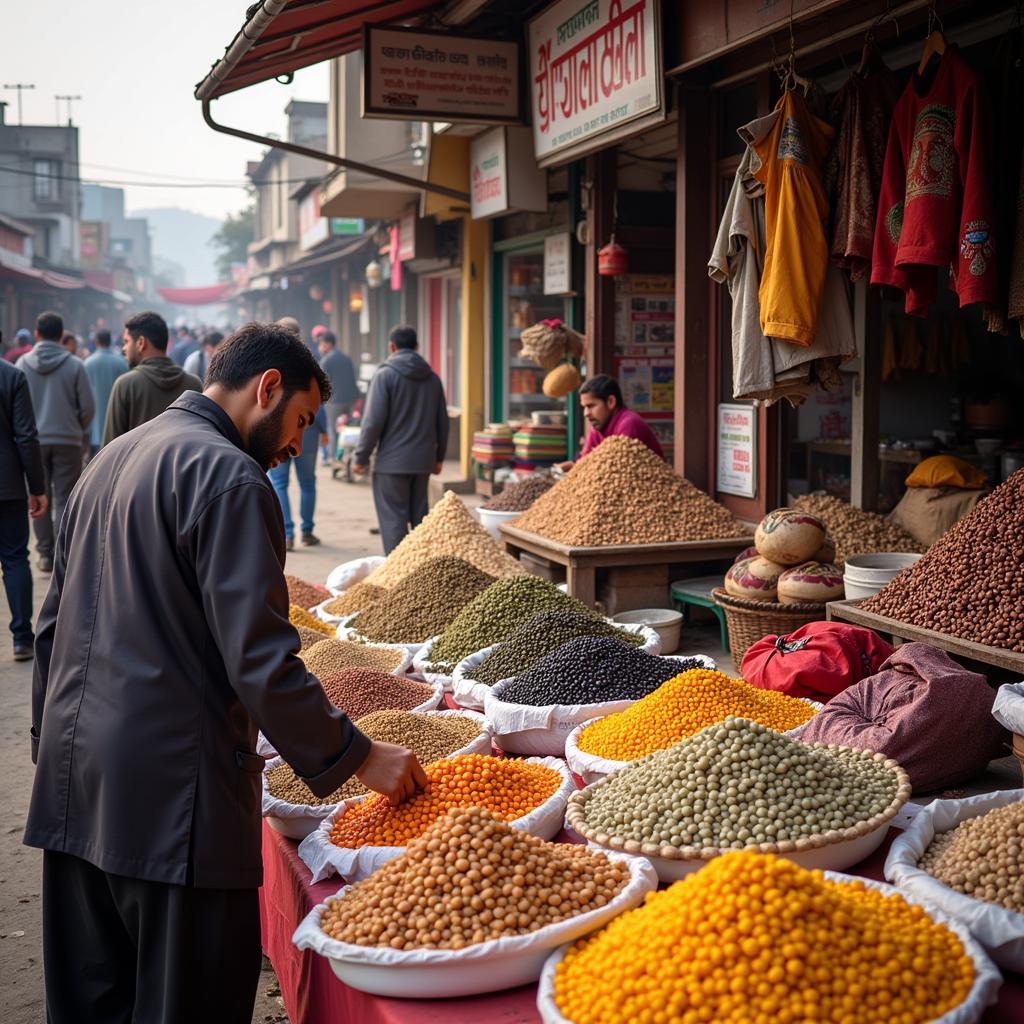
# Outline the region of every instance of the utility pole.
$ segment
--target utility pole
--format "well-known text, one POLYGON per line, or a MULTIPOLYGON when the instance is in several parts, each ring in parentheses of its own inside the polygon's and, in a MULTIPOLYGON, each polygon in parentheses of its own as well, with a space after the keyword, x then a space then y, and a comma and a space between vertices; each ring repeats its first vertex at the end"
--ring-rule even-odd
POLYGON ((15 90, 17 94, 18 120, 19 126, 23 124, 22 117, 22 93, 26 90, 34 90, 35 84, 17 83, 5 84, 3 87, 4 90, 15 90))
MULTIPOLYGON (((62 100, 66 101, 67 105, 67 121, 68 127, 72 125, 71 115, 73 102, 82 100, 82 95, 77 95, 57 94, 54 100, 58 102, 62 100)), ((59 107, 58 109, 58 125, 59 123, 59 107)))

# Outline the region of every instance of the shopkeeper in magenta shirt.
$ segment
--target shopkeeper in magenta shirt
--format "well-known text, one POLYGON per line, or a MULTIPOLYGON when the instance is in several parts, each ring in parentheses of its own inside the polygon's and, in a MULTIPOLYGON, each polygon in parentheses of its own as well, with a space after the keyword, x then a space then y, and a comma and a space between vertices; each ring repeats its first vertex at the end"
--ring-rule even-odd
MULTIPOLYGON (((609 436, 624 436, 639 440, 664 460, 664 453, 656 436, 648 424, 638 413, 626 408, 619 383, 615 378, 602 374, 590 378, 580 387, 580 399, 583 412, 589 426, 580 458, 585 457, 609 436)), ((573 462, 562 463, 564 471, 572 468, 573 462)))

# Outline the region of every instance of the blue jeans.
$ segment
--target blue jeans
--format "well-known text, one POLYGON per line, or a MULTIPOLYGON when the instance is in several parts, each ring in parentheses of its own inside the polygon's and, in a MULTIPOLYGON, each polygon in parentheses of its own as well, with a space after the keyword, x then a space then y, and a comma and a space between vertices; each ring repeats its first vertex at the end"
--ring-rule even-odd
POLYGON ((290 467, 294 464, 300 489, 300 507, 301 529, 303 534, 312 534, 314 525, 313 519, 316 499, 316 478, 315 474, 317 449, 315 445, 308 450, 304 450, 300 456, 270 470, 269 477, 280 502, 284 520, 286 537, 294 538, 294 528, 288 494, 290 467))
POLYGON ((11 614, 10 628, 16 644, 31 644, 33 640, 32 619, 32 579, 29 561, 29 523, 27 499, 0 500, 0 564, 2 568, 4 588, 11 614))

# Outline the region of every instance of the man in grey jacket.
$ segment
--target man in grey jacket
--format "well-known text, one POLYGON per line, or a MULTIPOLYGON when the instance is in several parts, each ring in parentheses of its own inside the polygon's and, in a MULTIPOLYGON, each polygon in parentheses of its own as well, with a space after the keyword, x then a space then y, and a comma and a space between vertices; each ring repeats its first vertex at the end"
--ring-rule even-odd
POLYGON ((359 475, 367 473, 371 454, 377 448, 372 480, 374 500, 385 553, 389 554, 413 528, 419 524, 429 510, 428 491, 429 475, 441 473, 448 440, 449 422, 443 386, 439 378, 416 351, 417 339, 415 330, 409 326, 398 326, 389 335, 389 358, 378 369, 371 382, 358 445, 353 458, 353 471, 359 475))
POLYGON ((36 343, 32 351, 20 357, 16 365, 25 373, 35 414, 43 463, 50 513, 34 520, 39 570, 50 573, 53 566, 55 528, 59 525, 70 494, 82 473, 84 437, 95 413, 94 398, 82 360, 75 357, 61 344, 64 328, 63 320, 56 312, 44 312, 38 317, 35 331, 36 343))

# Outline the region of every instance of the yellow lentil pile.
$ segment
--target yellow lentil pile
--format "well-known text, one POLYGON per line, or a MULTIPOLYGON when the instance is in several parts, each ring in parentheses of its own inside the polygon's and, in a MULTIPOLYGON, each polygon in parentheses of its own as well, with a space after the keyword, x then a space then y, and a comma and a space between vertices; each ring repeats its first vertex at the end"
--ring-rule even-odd
POLYGON ((627 710, 597 720, 580 734, 577 743, 581 751, 612 760, 633 760, 667 747, 731 716, 749 719, 781 733, 802 725, 814 715, 814 709, 806 702, 775 691, 759 689, 719 672, 705 669, 692 669, 669 680, 627 710))
POLYGON ((349 588, 339 597, 335 598, 324 606, 327 612, 340 617, 349 615, 366 610, 382 597, 386 596, 388 592, 385 588, 364 582, 360 582, 349 588))
POLYGON ((770 855, 738 852, 725 855, 662 892, 649 894, 644 905, 617 918, 600 931, 575 943, 556 970, 554 995, 561 1013, 574 1024, 810 1024, 925 1024, 960 1006, 974 985, 975 967, 955 934, 899 895, 886 895, 859 882, 835 882, 770 855))
POLYGON ((548 843, 511 828, 490 812, 475 807, 452 812, 441 818, 399 856, 343 895, 329 901, 319 924, 331 938, 352 944, 400 949, 431 948, 456 949, 507 936, 524 935, 604 906, 624 889, 630 877, 626 866, 580 846, 548 843))
POLYGON ((335 637, 335 629, 298 605, 291 605, 289 609, 289 620, 291 624, 297 627, 301 626, 319 633, 327 637, 335 637))
POLYGON ((387 672, 394 671, 403 660, 402 652, 396 649, 371 646, 355 642, 335 639, 325 639, 310 648, 299 652, 309 671, 318 676, 348 668, 369 668, 387 672))

